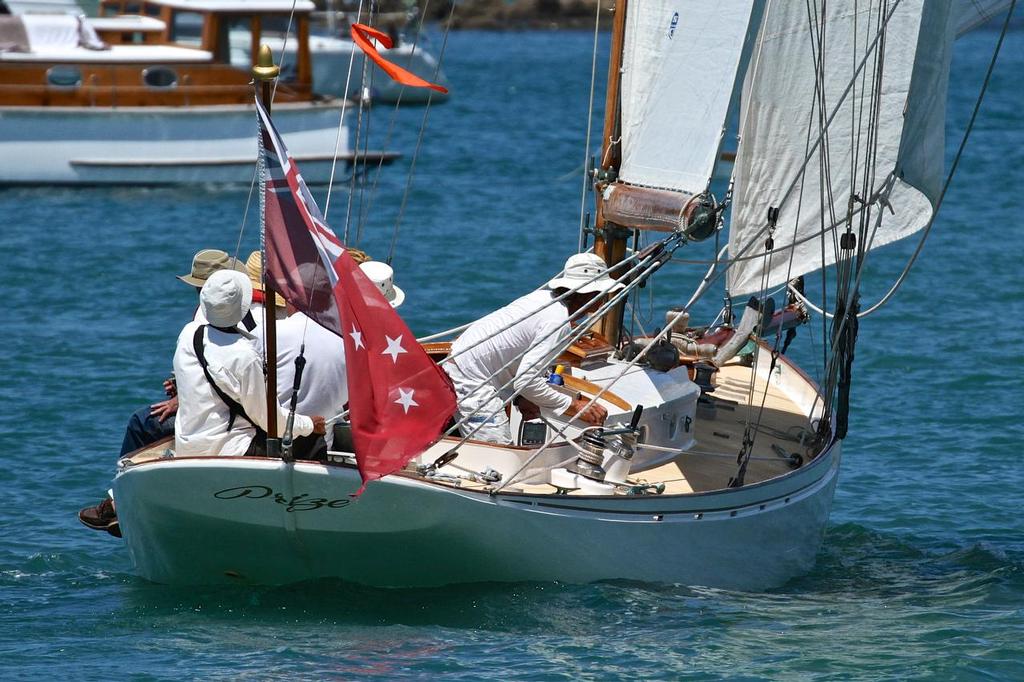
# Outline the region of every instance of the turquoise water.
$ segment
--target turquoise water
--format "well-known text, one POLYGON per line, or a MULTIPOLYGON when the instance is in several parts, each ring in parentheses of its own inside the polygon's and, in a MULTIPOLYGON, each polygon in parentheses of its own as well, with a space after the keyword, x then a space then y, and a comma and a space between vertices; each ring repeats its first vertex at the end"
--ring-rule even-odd
MULTIPOLYGON (((1024 31, 1011 33, 964 163, 919 264, 893 304, 863 322, 857 351, 850 434, 827 538, 814 571, 764 595, 683 586, 639 583, 473 585, 430 590, 375 590, 329 581, 279 588, 179 589, 134 578, 124 545, 78 525, 76 510, 99 499, 112 474, 125 420, 134 408, 158 399, 177 333, 194 306, 194 295, 175 279, 200 247, 235 248, 246 200, 246 190, 0 190, 5 352, 0 355, 0 482, 5 495, 0 546, 0 675, 3 679, 384 678, 539 679, 1023 679, 1024 670, 1024 508, 1021 256, 1024 239, 1024 99, 1018 80, 1024 69, 1024 31)), ((402 314, 420 334, 449 327, 484 313, 541 283, 576 245, 591 39, 579 33, 453 34, 445 67, 455 96, 431 113, 393 264, 409 297, 402 314)), ((382 175, 359 244, 378 258, 386 257, 423 109, 402 111, 390 146, 408 156, 382 175)), ((982 30, 959 42, 950 99, 951 145, 968 117, 996 35, 982 30)), ((653 311, 683 301, 701 273, 693 266, 671 265, 653 288, 653 311)), ((868 301, 884 292, 914 246, 910 242, 879 252, 865 289, 868 301)), ((801 330, 801 355, 814 373, 820 328, 801 330)), ((382 146, 392 110, 374 111, 371 146, 382 146)), ((341 226, 349 195, 340 189, 332 197, 330 223, 341 226)), ((257 245, 251 214, 242 252, 257 245)))

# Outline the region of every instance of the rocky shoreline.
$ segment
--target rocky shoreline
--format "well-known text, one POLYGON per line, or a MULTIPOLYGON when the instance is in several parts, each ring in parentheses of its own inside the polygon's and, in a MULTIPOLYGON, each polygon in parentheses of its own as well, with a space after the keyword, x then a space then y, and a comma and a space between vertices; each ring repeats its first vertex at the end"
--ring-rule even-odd
MULTIPOLYGON (((530 29, 593 29, 597 0, 461 0, 452 15, 451 29, 515 30, 530 29)), ((450 2, 435 2, 427 10, 427 20, 447 22, 451 8, 450 2)), ((613 1, 602 0, 601 27, 606 29, 611 27, 613 1)))

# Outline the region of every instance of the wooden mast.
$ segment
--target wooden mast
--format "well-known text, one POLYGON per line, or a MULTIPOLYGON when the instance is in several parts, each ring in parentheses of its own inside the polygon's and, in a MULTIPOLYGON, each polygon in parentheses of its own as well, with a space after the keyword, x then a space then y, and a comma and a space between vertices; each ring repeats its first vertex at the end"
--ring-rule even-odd
MULTIPOLYGON (((607 221, 604 214, 601 189, 614 179, 621 162, 621 142, 620 93, 621 73, 627 6, 627 0, 617 0, 614 10, 614 20, 609 64, 602 149, 598 175, 595 179, 596 208, 594 252, 604 260, 609 267, 619 263, 625 256, 630 231, 607 221)), ((613 345, 617 344, 625 304, 620 303, 601 319, 597 330, 613 345)))
MULTIPOLYGON (((267 258, 263 259, 264 315, 266 376, 267 420, 267 457, 277 457, 281 456, 281 441, 278 435, 277 355, 276 340, 276 293, 267 274, 267 258)), ((260 46, 256 63, 252 68, 254 79, 260 84, 258 90, 263 105, 269 116, 272 106, 272 83, 278 77, 280 70, 278 66, 274 65, 272 53, 268 45, 264 44, 260 46)))

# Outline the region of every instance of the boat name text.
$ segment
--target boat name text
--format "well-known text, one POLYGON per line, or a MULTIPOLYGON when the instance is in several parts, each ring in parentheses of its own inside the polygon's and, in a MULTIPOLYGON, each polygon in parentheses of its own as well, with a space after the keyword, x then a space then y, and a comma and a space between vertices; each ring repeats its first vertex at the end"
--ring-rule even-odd
POLYGON ((346 507, 351 503, 351 499, 339 499, 329 500, 325 498, 312 498, 305 494, 296 495, 289 499, 280 493, 275 493, 270 487, 259 485, 251 485, 230 488, 218 491, 212 495, 216 498, 223 500, 235 500, 244 498, 255 499, 271 498, 273 502, 285 506, 285 512, 316 510, 324 507, 334 509, 346 507))

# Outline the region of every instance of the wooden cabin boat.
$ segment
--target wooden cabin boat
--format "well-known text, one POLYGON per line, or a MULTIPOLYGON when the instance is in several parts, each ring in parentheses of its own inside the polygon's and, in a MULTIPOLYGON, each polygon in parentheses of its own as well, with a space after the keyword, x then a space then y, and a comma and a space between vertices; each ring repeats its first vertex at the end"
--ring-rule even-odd
MULTIPOLYGON (((151 0, 117 4, 122 11, 133 10, 139 14, 90 20, 68 15, 47 14, 0 18, 0 155, 6 161, 0 169, 0 184, 91 184, 250 183, 258 152, 251 135, 255 121, 250 71, 231 64, 229 34, 246 31, 257 46, 263 35, 286 31, 293 3, 285 0, 151 0)), ((308 40, 311 1, 295 3, 294 33, 297 37, 294 68, 285 71, 275 92, 275 118, 296 157, 302 160, 307 182, 322 183, 329 179, 337 145, 337 160, 350 164, 355 161, 344 126, 339 136, 342 101, 314 96, 308 40)), ((370 152, 361 158, 375 162, 383 155, 370 152)))

